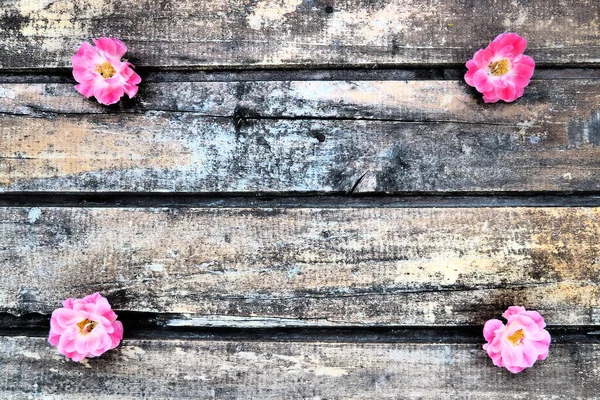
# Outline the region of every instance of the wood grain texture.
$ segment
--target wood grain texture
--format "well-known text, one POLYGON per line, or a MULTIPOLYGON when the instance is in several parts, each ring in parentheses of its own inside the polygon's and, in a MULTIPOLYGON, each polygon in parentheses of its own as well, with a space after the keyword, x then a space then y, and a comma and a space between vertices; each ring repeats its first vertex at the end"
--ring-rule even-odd
POLYGON ((184 82, 148 83, 138 98, 108 109, 83 98, 67 84, 0 84, 0 141, 0 191, 121 192, 378 192, 437 191, 591 191, 600 189, 600 80, 544 80, 532 82, 525 97, 514 104, 485 105, 464 83, 453 81, 380 81, 330 82, 308 81, 268 82, 184 82))
POLYGON ((529 53, 541 64, 596 64, 600 62, 600 6, 596 0, 550 0, 528 1, 489 0, 485 1, 349 0, 220 0, 216 1, 182 0, 148 1, 126 0, 63 0, 59 1, 5 0, 0 15, 0 69, 70 67, 70 58, 82 41, 101 36, 119 37, 129 45, 128 57, 138 66, 168 67, 227 67, 349 65, 463 64, 478 49, 485 46, 499 33, 514 30, 529 39, 529 53))
POLYGON ((517 376, 495 366, 478 344, 319 343, 230 341, 142 340, 125 340, 119 348, 89 362, 89 367, 65 360, 42 338, 2 337, 0 341, 0 359, 4 372, 0 380, 0 395, 5 398, 22 399, 50 396, 55 399, 78 399, 82 398, 111 399, 151 398, 156 399, 232 399, 247 398, 266 399, 397 399, 404 398, 437 399, 443 398, 484 399, 510 398, 515 399, 547 398, 560 399, 598 399, 600 356, 600 344, 556 344, 551 346, 549 358, 517 376))
POLYGON ((153 209, 85 208, 1 208, 0 213, 0 275, 0 313, 51 312, 64 298, 102 291, 118 310, 190 314, 190 320, 172 320, 171 325, 230 326, 442 325, 476 325, 499 315, 508 305, 519 304, 541 311, 549 325, 600 325, 600 267, 600 208, 489 208, 409 209, 397 208, 325 209, 305 208, 256 209, 240 208, 153 209))

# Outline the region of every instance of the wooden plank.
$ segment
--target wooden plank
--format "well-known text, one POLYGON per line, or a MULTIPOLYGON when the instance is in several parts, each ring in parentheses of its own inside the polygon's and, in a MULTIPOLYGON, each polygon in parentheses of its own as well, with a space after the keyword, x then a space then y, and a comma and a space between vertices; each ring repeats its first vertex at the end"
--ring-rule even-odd
POLYGON ((450 122, 508 124, 540 126, 568 122, 568 117, 591 118, 590 111, 598 111, 600 100, 600 79, 571 79, 567 80, 545 79, 533 80, 525 96, 514 103, 484 104, 476 93, 461 80, 346 80, 242 81, 196 81, 150 82, 140 88, 139 96, 131 100, 125 99, 117 106, 107 107, 85 98, 75 91, 72 84, 62 83, 0 83, 0 114, 42 116, 46 113, 72 114, 142 113, 151 111, 194 112, 202 115, 220 117, 232 117, 237 113, 240 118, 315 118, 364 119, 424 122, 450 122))
POLYGON ((484 105, 464 83, 454 81, 258 82, 175 82, 147 84, 137 101, 123 103, 120 109, 102 107, 79 96, 68 84, 0 84, 0 113, 8 114, 0 118, 0 191, 109 192, 171 191, 186 192, 313 192, 500 191, 591 191, 600 189, 600 80, 541 80, 530 85, 527 96, 515 104, 484 105))
POLYGON ((51 312, 65 298, 100 291, 109 297, 118 310, 189 314, 190 319, 175 317, 169 324, 206 326, 477 325, 501 314, 508 305, 521 304, 540 311, 551 325, 600 325, 600 268, 600 208, 569 208, 331 208, 272 208, 268 209, 232 208, 135 209, 107 208, 0 208, 0 273, 0 313, 51 312))
POLYGON ((70 58, 82 41, 101 36, 119 37, 127 43, 130 50, 128 57, 138 66, 167 67, 222 67, 361 66, 422 64, 449 65, 462 64, 498 34, 514 30, 529 39, 529 53, 541 64, 596 64, 600 62, 600 4, 595 0, 544 0, 521 2, 501 0, 471 1, 454 0, 425 2, 414 0, 338 0, 330 2, 294 0, 224 0, 208 1, 186 0, 145 1, 131 0, 61 0, 57 1, 5 0, 0 18, 0 69, 19 69, 66 67, 70 65, 70 58))
POLYGON ((0 395, 4 398, 24 398, 47 396, 63 399, 78 399, 91 396, 98 399, 166 398, 223 399, 255 398, 260 399, 320 399, 409 398, 432 399, 446 398, 481 399, 514 398, 597 399, 600 380, 597 372, 600 365, 600 344, 552 344, 549 358, 517 376, 494 366, 479 344, 344 343, 330 343, 162 340, 125 340, 121 346, 99 358, 90 360, 88 366, 66 361, 41 337, 2 337, 0 341, 0 360, 4 371, 0 381, 0 395))

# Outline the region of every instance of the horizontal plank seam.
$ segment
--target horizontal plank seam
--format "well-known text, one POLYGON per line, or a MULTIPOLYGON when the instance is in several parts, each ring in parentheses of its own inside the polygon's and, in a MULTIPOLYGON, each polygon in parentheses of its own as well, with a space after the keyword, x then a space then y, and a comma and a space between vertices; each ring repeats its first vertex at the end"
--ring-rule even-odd
MULTIPOLYGON (((409 343, 468 344, 483 344, 482 326, 436 327, 422 327, 406 328, 401 326, 380 328, 363 326, 338 328, 270 328, 266 329, 230 328, 206 328, 188 327, 176 328, 150 327, 130 328, 125 322, 125 330, 124 341, 141 339, 161 340, 230 341, 295 342, 370 343, 409 343)), ((582 326, 578 327, 546 326, 551 335, 553 344, 591 344, 600 343, 600 331, 595 327, 582 326)), ((20 337, 43 338, 47 337, 49 327, 10 329, 0 326, 0 337, 20 337)))
POLYGON ((442 207, 449 208, 512 207, 600 207, 600 192, 581 192, 487 192, 483 193, 461 192, 413 192, 390 194, 381 193, 373 194, 348 194, 343 192, 301 193, 286 192, 261 194, 257 192, 249 193, 195 193, 189 192, 167 193, 129 193, 125 192, 85 193, 29 192, 0 193, 0 207, 16 208, 21 207, 36 207, 139 208, 275 208, 396 208, 442 207))
MULTIPOLYGON (((466 70, 462 64, 441 68, 430 66, 409 66, 402 68, 391 66, 379 66, 375 68, 357 67, 350 66, 342 68, 333 67, 326 69, 313 68, 291 69, 270 69, 266 68, 238 70, 232 70, 222 69, 218 70, 140 67, 135 70, 142 76, 142 86, 148 83, 191 82, 254 82, 263 81, 267 82, 284 81, 334 81, 338 80, 349 81, 397 80, 408 81, 424 81, 428 80, 451 81, 461 80, 466 70)), ((0 84, 5 83, 40 84, 49 83, 57 83, 75 85, 71 69, 62 68, 56 69, 0 70, 0 84)), ((587 65, 577 66, 551 66, 537 65, 533 81, 546 80, 600 79, 600 68, 587 65)))

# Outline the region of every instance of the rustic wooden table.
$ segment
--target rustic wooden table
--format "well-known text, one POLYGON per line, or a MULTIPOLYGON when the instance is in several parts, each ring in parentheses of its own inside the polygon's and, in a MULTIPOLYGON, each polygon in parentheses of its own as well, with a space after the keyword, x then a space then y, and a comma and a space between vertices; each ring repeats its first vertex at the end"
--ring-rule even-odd
POLYGON ((2 0, 0 14, 0 399, 252 398, 257 399, 496 398, 600 398, 600 1, 586 0, 2 0), (47 343, 48 316, 66 297, 80 297, 98 291, 108 297, 126 327, 122 346, 84 365, 68 361, 47 343), (514 31, 527 38, 538 67, 524 97, 512 104, 484 105, 479 94, 463 82, 464 62, 501 32, 514 31), (74 91, 69 59, 82 42, 104 35, 123 39, 143 80, 137 97, 106 108, 74 91), (549 358, 517 376, 495 366, 482 349, 481 325, 515 303, 542 312, 553 337, 549 358))

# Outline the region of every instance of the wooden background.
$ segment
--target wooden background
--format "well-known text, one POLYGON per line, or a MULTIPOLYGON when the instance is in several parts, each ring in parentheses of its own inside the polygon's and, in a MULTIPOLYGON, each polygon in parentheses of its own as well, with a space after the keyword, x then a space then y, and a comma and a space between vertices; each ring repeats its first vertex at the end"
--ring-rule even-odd
POLYGON ((0 399, 102 399, 157 398, 224 399, 527 398, 600 399, 600 3, 596 0, 27 0, 3 0, 0 7, 0 399), (122 346, 84 365, 67 361, 46 343, 49 315, 66 297, 80 297, 98 291, 108 297, 126 327, 122 346), (464 62, 499 33, 514 30, 529 40, 528 52, 539 64, 531 84, 517 103, 488 105, 463 80, 464 62), (119 37, 130 47, 127 56, 143 78, 138 97, 106 108, 74 91, 69 61, 81 42, 102 36, 119 37), (553 337, 549 358, 517 376, 495 366, 482 349, 481 325, 514 304, 541 311, 553 337))

